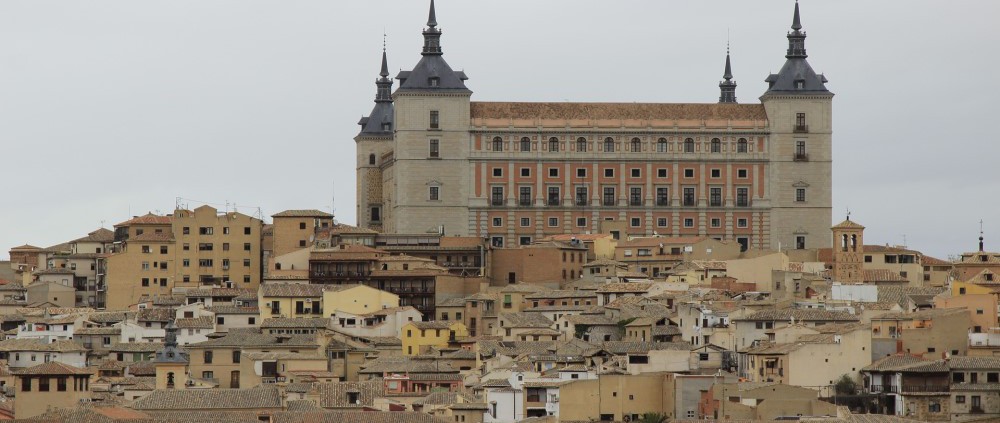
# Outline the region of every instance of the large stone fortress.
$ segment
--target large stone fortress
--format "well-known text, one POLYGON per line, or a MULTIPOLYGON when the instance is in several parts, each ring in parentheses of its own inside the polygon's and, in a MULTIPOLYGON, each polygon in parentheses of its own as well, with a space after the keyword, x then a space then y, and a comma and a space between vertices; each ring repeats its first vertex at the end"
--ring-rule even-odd
POLYGON ((362 130, 356 137, 358 225, 392 234, 443 230, 446 234, 488 237, 494 246, 512 246, 553 234, 596 232, 609 220, 624 228, 625 235, 699 235, 732 240, 757 248, 811 248, 830 247, 832 94, 825 86, 826 78, 816 73, 808 63, 798 3, 795 7, 784 67, 766 78, 767 86, 758 104, 738 104, 728 53, 718 103, 697 104, 473 102, 465 73, 453 70, 444 59, 434 5, 432 0, 421 59, 411 71, 401 71, 396 77, 400 84, 393 93, 384 51, 374 110, 359 122, 362 130))

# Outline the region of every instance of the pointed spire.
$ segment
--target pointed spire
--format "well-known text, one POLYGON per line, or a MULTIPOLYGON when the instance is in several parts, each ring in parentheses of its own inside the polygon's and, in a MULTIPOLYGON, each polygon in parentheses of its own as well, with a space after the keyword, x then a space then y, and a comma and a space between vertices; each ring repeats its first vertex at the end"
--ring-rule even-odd
POLYGON ((791 28, 796 31, 798 31, 802 29, 800 18, 799 7, 798 0, 796 0, 794 11, 793 22, 791 28))
POLYGON ((391 89, 393 84, 392 80, 388 78, 389 74, 387 60, 387 55, 384 41, 383 51, 381 65, 380 78, 376 80, 377 91, 376 100, 375 98, 376 103, 385 102, 392 102, 391 93, 391 89))
POLYGON ((720 93, 719 103, 737 103, 735 92, 737 84, 733 79, 730 56, 730 50, 727 41, 727 50, 725 67, 723 79, 725 80, 719 83, 720 93))
POLYGON ((801 31, 802 27, 800 19, 799 6, 798 0, 796 1, 794 11, 793 22, 791 27, 793 31, 788 33, 787 37, 789 42, 789 46, 785 57, 789 59, 799 58, 803 59, 807 57, 804 41, 806 37, 806 33, 801 31))
POLYGON ((438 24, 436 18, 434 0, 431 0, 427 27, 423 32, 425 43, 421 54, 425 56, 432 55, 442 55, 442 50, 440 44, 441 31, 436 28, 438 24))
POLYGON ((979 252, 984 252, 984 238, 983 233, 984 235, 983 226, 983 222, 981 219, 980 223, 980 227, 979 246, 979 252))
POLYGON ((428 19, 427 26, 433 28, 437 26, 435 7, 434 0, 431 0, 428 19))
POLYGON ((384 80, 386 78, 390 75, 388 70, 387 59, 387 55, 385 47, 384 46, 383 51, 380 75, 384 80))

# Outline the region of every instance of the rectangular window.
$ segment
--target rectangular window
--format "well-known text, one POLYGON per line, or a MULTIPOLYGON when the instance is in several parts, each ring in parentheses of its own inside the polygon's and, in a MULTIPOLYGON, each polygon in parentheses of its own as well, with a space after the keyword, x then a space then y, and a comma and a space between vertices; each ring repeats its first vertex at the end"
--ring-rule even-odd
POLYGON ((504 188, 501 186, 496 186, 491 188, 491 206, 503 206, 505 202, 504 193, 504 188))
POLYGON ((710 200, 709 205, 713 207, 722 207, 722 187, 711 187, 710 190, 710 200))
POLYGON ((603 187, 603 195, 602 204, 605 206, 616 206, 615 195, 615 187, 603 187))
POLYGON ((252 232, 251 227, 244 227, 244 235, 251 235, 252 232))
POLYGON ((556 206, 560 205, 560 188, 556 186, 548 187, 547 205, 552 206, 556 206))
POLYGON ((641 225, 641 219, 636 217, 634 217, 630 219, 630 226, 633 227, 640 227, 641 225))
POLYGON ((806 200, 806 192, 805 188, 797 188, 796 191, 796 202, 805 202, 806 200))
POLYGON ((525 186, 521 186, 523 187, 519 187, 519 194, 518 205, 524 207, 532 205, 532 200, 531 187, 525 186))
POLYGON ((662 168, 657 170, 657 174, 658 178, 668 178, 667 169, 662 168))
POLYGON ((493 168, 492 173, 494 177, 501 177, 503 176, 503 172, 502 168, 493 168))
POLYGON ((657 226, 660 227, 667 227, 668 225, 668 223, 667 218, 657 218, 657 226))
POLYGON ((519 239, 519 245, 525 246, 526 245, 530 245, 531 243, 531 239, 533 239, 529 236, 521 236, 519 239))
POLYGON ((435 139, 429 140, 429 157, 434 158, 440 158, 439 145, 439 140, 435 139))
POLYGON ((434 111, 430 111, 429 116, 429 128, 432 129, 439 129, 440 127, 439 116, 439 112, 435 110, 434 111))
POLYGON ((721 169, 711 169, 710 174, 711 174, 711 178, 721 178, 721 169))
POLYGON ((665 187, 656 187, 656 206, 669 206, 670 203, 669 198, 669 188, 665 187))
POLYGON ((710 221, 710 223, 711 227, 716 228, 722 227, 721 226, 721 219, 719 218, 712 218, 710 221))
POLYGON ((251 260, 249 259, 244 259, 243 262, 243 266, 246 267, 250 267, 251 265, 251 260))
POLYGON ((576 226, 579 227, 586 227, 587 225, 587 219, 584 217, 578 217, 576 220, 576 226))
POLYGON ((205 360, 203 360, 205 364, 212 364, 213 362, 213 351, 204 351, 203 358, 205 360))
POLYGON ((520 172, 521 177, 530 177, 530 168, 522 168, 521 167, 520 172))
POLYGON ((150 284, 150 279, 148 278, 142 278, 141 281, 141 285, 144 287, 148 287, 150 284))
POLYGON ((585 186, 577 186, 576 189, 576 193, 575 204, 578 206, 584 206, 588 205, 589 201, 588 188, 585 186))
POLYGON ((214 231, 214 227, 200 227, 199 230, 199 234, 202 235, 213 235, 214 231))
POLYGON ((748 178, 748 170, 746 169, 738 169, 737 172, 737 178, 741 179, 745 179, 748 178))
POLYGON ((748 219, 744 218, 741 218, 737 219, 737 227, 740 228, 747 228, 748 226, 748 219))
POLYGON ((549 168, 548 172, 549 176, 555 178, 559 176, 559 169, 557 168, 549 168))
POLYGON ((232 352, 232 361, 234 364, 242 362, 241 361, 241 351, 237 350, 233 351, 232 352))
POLYGON ((498 217, 494 217, 492 220, 492 224, 494 227, 498 227, 502 226, 502 218, 498 217))
POLYGON ((749 207, 749 189, 745 187, 741 187, 737 189, 737 196, 736 207, 749 207))
POLYGON ((805 249, 806 247, 806 237, 804 236, 796 236, 796 249, 805 249))
POLYGON ((244 243, 244 251, 251 251, 251 243, 244 243))
POLYGON ((428 199, 431 201, 438 201, 440 198, 440 194, 439 187, 433 186, 429 188, 429 195, 428 199))
POLYGON ((585 168, 577 168, 576 171, 576 176, 581 178, 585 178, 587 175, 587 169, 585 168))
POLYGON ((630 191, 629 204, 631 206, 642 206, 642 191, 641 187, 630 187, 630 191))
POLYGON ((557 227, 559 224, 559 219, 555 217, 552 217, 548 218, 548 226, 551 227, 557 227))
POLYGON ((160 249, 160 254, 167 254, 168 252, 168 247, 166 246, 161 246, 160 249))
POLYGON ((795 160, 800 161, 804 161, 808 160, 808 156, 806 150, 806 142, 801 140, 800 141, 796 141, 795 160))
POLYGON ((694 169, 688 168, 689 169, 684 169, 684 178, 694 178, 694 169))
POLYGON ((607 178, 613 178, 614 176, 614 169, 612 168, 608 168, 604 169, 604 176, 607 178))
POLYGON ((808 132, 808 127, 806 121, 806 113, 796 113, 795 132, 808 132))
POLYGON ((521 217, 523 218, 520 218, 520 226, 522 227, 526 227, 530 226, 530 218, 525 217, 521 217))
POLYGON ((684 218, 683 223, 685 228, 693 228, 694 226, 694 219, 692 218, 684 218))
POLYGON ((631 170, 630 168, 631 177, 636 178, 642 177, 641 176, 641 170, 638 168, 632 168, 631 170))
POLYGON ((683 190, 683 206, 695 206, 696 201, 695 188, 693 187, 684 187, 683 190))

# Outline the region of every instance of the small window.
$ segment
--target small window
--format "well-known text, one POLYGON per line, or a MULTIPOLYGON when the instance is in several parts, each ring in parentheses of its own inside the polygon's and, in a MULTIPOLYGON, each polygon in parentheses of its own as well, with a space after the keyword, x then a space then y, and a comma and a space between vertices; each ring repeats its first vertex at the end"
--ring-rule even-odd
POLYGON ((439 158, 440 156, 439 144, 439 140, 435 139, 429 140, 429 157, 434 158, 439 158))
POLYGON ((636 217, 632 217, 634 218, 630 218, 630 226, 633 227, 640 227, 641 225, 641 219, 636 217))
POLYGON ((548 226, 551 227, 558 227, 559 225, 559 219, 555 217, 552 217, 548 218, 548 226))
POLYGON ((607 178, 613 178, 614 176, 614 169, 612 168, 608 168, 604 169, 604 176, 607 178))
POLYGON ((581 178, 585 178, 587 175, 587 169, 585 168, 577 168, 576 171, 576 176, 581 178))
POLYGON ((690 168, 686 168, 688 169, 684 169, 684 177, 687 178, 694 178, 694 169, 690 168))
POLYGON ((431 201, 438 201, 440 198, 440 191, 439 187, 433 186, 429 188, 429 195, 428 199, 431 201))
MULTIPOLYGON (((430 111, 429 116, 429 129, 440 129, 439 115, 439 111, 430 111)), ((437 78, 432 78, 433 80, 437 78)))
POLYGON ((710 224, 712 228, 717 228, 721 227, 721 219, 719 218, 713 218, 710 220, 710 224))
POLYGON ((501 227, 503 224, 503 219, 500 217, 494 217, 492 220, 492 226, 497 227, 501 227))
POLYGON ((520 176, 523 177, 530 177, 531 171, 530 173, 530 168, 521 168, 520 171, 520 176))
POLYGON ((641 169, 637 168, 631 168, 630 171, 631 177, 636 178, 642 177, 641 176, 641 169))
POLYGON ((530 218, 524 217, 522 218, 520 218, 520 226, 522 227, 526 227, 530 226, 530 218))
POLYGON ((661 169, 657 169, 657 174, 658 178, 667 178, 668 176, 667 169, 663 168, 659 168, 661 169))
POLYGON ((586 227, 587 225, 587 219, 584 217, 578 217, 576 220, 576 226, 579 227, 586 227))
POLYGON ((715 169, 711 169, 710 176, 711 174, 711 178, 721 178, 721 169, 713 168, 715 169))
POLYGON ((493 176, 496 177, 502 177, 503 175, 503 169, 501 168, 493 168, 492 171, 493 176))
POLYGON ((557 168, 549 168, 548 173, 549 177, 553 177, 554 178, 559 176, 559 169, 557 168))
POLYGON ((796 191, 796 202, 805 202, 806 200, 806 192, 805 188, 797 188, 796 191))
POLYGON ((667 218, 657 218, 657 226, 660 227, 667 227, 668 225, 668 223, 667 218))
POLYGON ((737 172, 737 178, 744 179, 748 178, 748 170, 746 169, 738 169, 737 172))
POLYGON ((737 227, 740 228, 747 228, 748 226, 748 219, 746 218, 741 218, 737 219, 737 227))
POLYGON ((694 219, 692 218, 684 218, 683 223, 684 227, 687 228, 693 228, 694 226, 694 219))

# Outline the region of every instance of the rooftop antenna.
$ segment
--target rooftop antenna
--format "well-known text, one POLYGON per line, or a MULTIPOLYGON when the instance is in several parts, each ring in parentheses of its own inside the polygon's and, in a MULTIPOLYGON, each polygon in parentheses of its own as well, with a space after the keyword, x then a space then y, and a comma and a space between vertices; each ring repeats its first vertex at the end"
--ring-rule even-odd
POLYGON ((906 248, 907 246, 907 236, 906 234, 902 234, 903 243, 903 247, 906 248))
POLYGON ((983 233, 984 235, 983 226, 983 220, 981 219, 979 223, 980 223, 980 227, 979 246, 979 252, 984 252, 984 238, 983 233))
POLYGON ((101 224, 100 227, 103 228, 105 227, 105 220, 101 220, 101 224))

